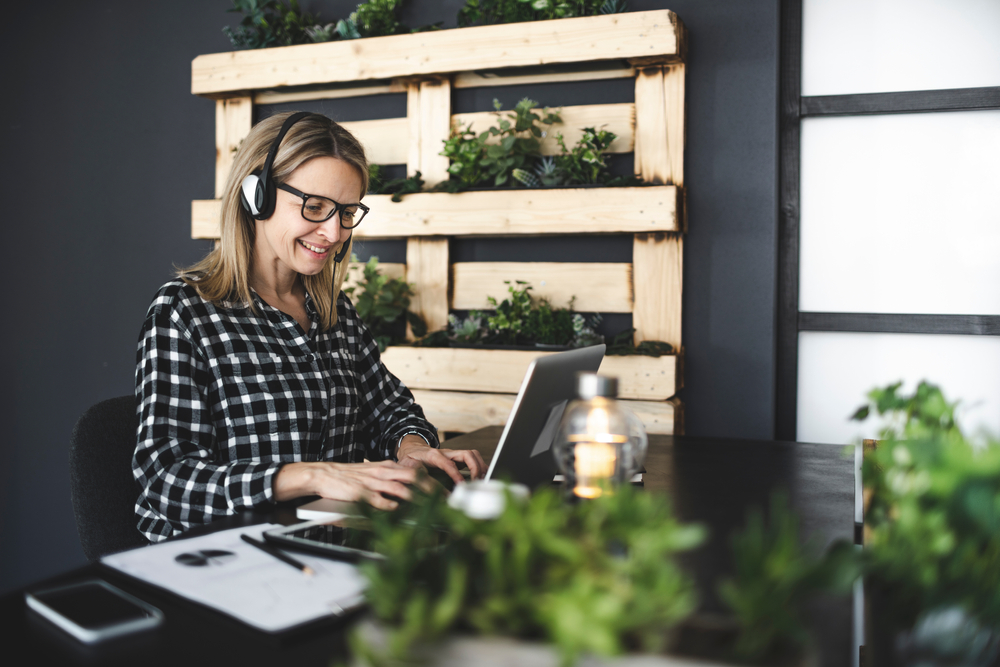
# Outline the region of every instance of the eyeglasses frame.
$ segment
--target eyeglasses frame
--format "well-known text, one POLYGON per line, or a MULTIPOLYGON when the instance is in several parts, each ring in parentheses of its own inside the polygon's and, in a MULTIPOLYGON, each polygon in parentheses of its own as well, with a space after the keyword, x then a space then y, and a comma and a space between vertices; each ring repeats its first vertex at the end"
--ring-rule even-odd
POLYGON ((316 224, 320 224, 331 218, 349 207, 356 207, 363 212, 357 222, 353 225, 345 225, 342 214, 339 218, 340 226, 344 229, 350 230, 356 228, 370 211, 370 208, 361 203, 341 204, 330 198, 318 195, 304 193, 289 185, 285 184, 278 184, 276 187, 303 199, 301 213, 303 219, 316 224), (334 207, 331 213, 322 220, 312 220, 305 215, 305 206, 308 199, 313 197, 323 199, 333 203, 334 207))

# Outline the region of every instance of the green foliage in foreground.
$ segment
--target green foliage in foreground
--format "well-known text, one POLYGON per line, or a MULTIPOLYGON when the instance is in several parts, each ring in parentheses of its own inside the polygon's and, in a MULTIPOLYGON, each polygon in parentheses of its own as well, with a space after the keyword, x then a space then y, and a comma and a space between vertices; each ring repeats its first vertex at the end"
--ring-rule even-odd
MULTIPOLYGON (((404 342, 406 333, 406 323, 410 324, 416 336, 423 336, 426 332, 426 326, 418 316, 408 310, 414 293, 412 285, 399 278, 389 278, 378 271, 378 257, 372 256, 364 266, 362 278, 358 282, 357 287, 348 287, 343 290, 352 300, 360 317, 372 333, 381 353, 387 346, 404 342)), ((352 254, 352 270, 356 270, 358 259, 352 254)))
POLYGON ((868 393, 869 402, 857 410, 854 419, 863 420, 873 412, 892 417, 881 433, 877 449, 864 453, 863 474, 865 486, 873 491, 872 502, 866 514, 866 523, 872 530, 866 547, 867 567, 891 597, 898 621, 908 628, 919 613, 954 604, 988 625, 1000 628, 1000 444, 993 438, 973 444, 961 431, 954 415, 957 404, 947 401, 939 387, 922 381, 911 396, 900 393, 901 382, 868 393))
POLYGON ((497 520, 475 520, 449 507, 440 494, 391 513, 370 512, 376 548, 387 560, 367 563, 361 567, 369 581, 368 597, 376 616, 393 630, 387 657, 403 659, 414 642, 432 642, 453 630, 541 639, 555 644, 567 665, 584 651, 611 656, 633 648, 661 650, 668 630, 691 613, 697 604, 694 582, 675 564, 675 554, 697 547, 706 535, 701 527, 678 524, 665 497, 624 487, 617 494, 586 503, 567 504, 555 489, 542 488, 525 502, 509 496, 504 512, 497 520), (451 537, 441 544, 443 532, 451 537))
POLYGON ((852 544, 837 543, 821 558, 816 544, 801 544, 797 518, 789 508, 783 495, 775 494, 772 499, 767 523, 758 509, 750 511, 746 528, 732 539, 735 570, 735 576, 718 584, 720 596, 734 612, 741 629, 733 648, 736 659, 757 664, 781 664, 783 658, 797 655, 810 640, 803 621, 803 603, 818 592, 847 594, 860 573, 860 566, 852 544))

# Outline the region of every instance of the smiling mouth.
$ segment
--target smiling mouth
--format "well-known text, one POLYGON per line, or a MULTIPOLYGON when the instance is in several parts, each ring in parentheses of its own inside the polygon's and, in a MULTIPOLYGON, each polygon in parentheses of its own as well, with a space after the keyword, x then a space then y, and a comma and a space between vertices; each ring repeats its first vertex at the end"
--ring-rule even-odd
POLYGON ((330 249, 316 246, 300 240, 298 242, 303 246, 308 249, 316 253, 320 254, 324 254, 330 249))

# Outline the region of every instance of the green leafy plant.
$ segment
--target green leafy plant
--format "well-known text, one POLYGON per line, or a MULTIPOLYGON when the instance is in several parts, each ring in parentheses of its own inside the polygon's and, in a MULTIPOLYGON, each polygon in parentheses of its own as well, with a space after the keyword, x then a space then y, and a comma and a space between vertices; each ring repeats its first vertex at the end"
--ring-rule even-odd
POLYGON ((540 147, 539 139, 545 135, 541 125, 551 125, 562 121, 557 112, 546 109, 541 116, 533 111, 536 101, 525 98, 518 102, 512 114, 500 115, 502 106, 498 100, 494 100, 494 106, 498 119, 497 124, 478 134, 473 132, 470 125, 463 129, 455 129, 445 142, 442 154, 452 160, 449 169, 454 184, 444 188, 452 190, 486 184, 498 186, 511 182, 523 182, 513 176, 515 172, 525 175, 534 168, 534 163, 538 160, 540 147))
POLYGON ((467 317, 461 320, 453 314, 449 315, 448 325, 445 330, 434 332, 415 342, 416 346, 433 347, 445 347, 451 344, 470 345, 544 345, 582 347, 604 343, 604 337, 596 333, 595 328, 601 321, 600 315, 594 315, 589 320, 579 313, 572 312, 573 299, 567 308, 556 308, 545 298, 534 298, 530 293, 532 286, 524 281, 505 281, 508 287, 508 296, 502 302, 493 297, 487 297, 489 303, 495 310, 493 314, 474 310, 469 312, 467 317))
POLYGON ((668 343, 660 341, 643 341, 636 345, 634 343, 635 328, 630 328, 615 335, 608 344, 606 355, 613 356, 631 356, 638 355, 656 357, 677 353, 675 349, 668 343))
POLYGON ((469 0, 458 13, 458 25, 465 26, 480 24, 492 24, 544 20, 623 12, 627 10, 627 2, 623 0, 469 0))
POLYGON ((866 565, 874 580, 884 587, 899 626, 910 627, 920 613, 955 606, 988 626, 1000 628, 1000 442, 989 435, 974 443, 963 434, 955 418, 957 404, 948 401, 939 387, 922 381, 911 395, 900 392, 901 382, 868 393, 868 402, 856 411, 853 419, 862 420, 874 413, 891 418, 881 431, 878 447, 864 453, 863 480, 872 497, 864 519, 871 533, 866 538, 866 565))
POLYGON ((376 616, 392 629, 388 654, 403 660, 416 642, 432 642, 453 630, 541 639, 555 644, 567 665, 584 652, 613 656, 631 648, 662 649, 668 631, 695 609, 696 593, 692 579, 675 564, 676 555, 700 545, 705 536, 702 527, 678 524, 665 497, 626 488, 588 503, 566 504, 555 489, 542 488, 525 502, 508 495, 503 513, 494 520, 475 520, 448 506, 441 494, 390 513, 370 511, 369 518, 375 535, 374 548, 387 559, 363 564, 362 569, 369 582, 367 595, 376 616))
POLYGON ((735 613, 740 629, 733 648, 734 658, 759 664, 775 664, 794 657, 802 651, 810 639, 802 621, 803 605, 809 598, 821 592, 847 594, 860 573, 860 565, 851 544, 837 542, 822 557, 815 543, 803 545, 800 540, 797 518, 789 508, 784 494, 777 493, 772 496, 769 517, 766 523, 759 509, 749 512, 746 528, 731 539, 735 570, 734 576, 721 582, 718 587, 721 598, 735 613))
POLYGON ((226 11, 243 13, 244 17, 239 25, 234 29, 227 25, 222 29, 235 48, 244 49, 264 48, 306 43, 313 41, 306 29, 318 25, 318 17, 301 10, 297 0, 287 0, 287 4, 273 0, 233 0, 234 7, 226 11))
POLYGON ((395 179, 385 179, 381 165, 371 164, 369 168, 369 194, 390 194, 393 202, 401 202, 403 195, 419 192, 423 189, 424 185, 421 173, 418 169, 413 176, 395 179))
POLYGON ((581 347, 603 342, 603 338, 594 332, 593 328, 601 319, 588 323, 582 315, 572 312, 574 298, 567 308, 556 308, 545 298, 535 299, 530 293, 532 286, 524 281, 504 281, 508 286, 509 297, 499 302, 493 297, 486 297, 495 310, 493 315, 487 316, 485 330, 480 337, 483 342, 510 345, 527 345, 536 344, 581 347))
MULTIPOLYGON (((378 257, 372 256, 364 266, 361 279, 355 287, 348 287, 343 290, 351 298, 360 317, 372 333, 381 353, 387 346, 405 342, 406 324, 410 324, 415 336, 419 337, 426 334, 426 326, 418 315, 408 310, 414 292, 411 284, 399 278, 389 278, 378 271, 378 257)), ((353 254, 351 271, 356 270, 358 259, 353 254)))
POLYGON ((349 17, 338 22, 337 31, 343 39, 350 39, 406 33, 410 30, 399 21, 399 14, 404 0, 369 0, 358 5, 356 10, 349 17))

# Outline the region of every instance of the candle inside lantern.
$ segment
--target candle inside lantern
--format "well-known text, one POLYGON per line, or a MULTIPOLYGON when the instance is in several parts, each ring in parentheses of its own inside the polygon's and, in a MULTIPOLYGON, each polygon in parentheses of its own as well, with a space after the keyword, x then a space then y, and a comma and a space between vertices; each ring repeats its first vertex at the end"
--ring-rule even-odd
POLYGON ((583 498, 596 498, 611 490, 610 483, 614 477, 618 463, 618 448, 628 440, 619 435, 604 433, 599 433, 588 436, 584 436, 574 444, 573 451, 576 482, 573 489, 574 494, 583 498))

